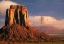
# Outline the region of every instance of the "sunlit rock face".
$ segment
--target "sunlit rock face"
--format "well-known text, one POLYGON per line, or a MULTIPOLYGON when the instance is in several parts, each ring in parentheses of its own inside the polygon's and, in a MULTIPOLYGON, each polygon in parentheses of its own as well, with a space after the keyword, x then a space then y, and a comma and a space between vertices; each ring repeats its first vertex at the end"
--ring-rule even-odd
POLYGON ((22 27, 22 25, 25 26, 28 24, 28 11, 26 7, 24 6, 26 5, 11 5, 9 9, 6 10, 6 16, 5 25, 10 25, 11 27, 11 25, 16 23, 17 24, 21 25, 22 27))
POLYGON ((49 16, 42 16, 41 19, 41 24, 47 24, 52 23, 56 21, 58 21, 54 18, 49 16))
POLYGON ((28 11, 26 7, 24 6, 26 5, 11 5, 10 8, 7 9, 6 12, 5 27, 4 25, 0 30, 0 40, 7 41, 24 41, 22 42, 27 41, 38 41, 36 42, 41 41, 53 41, 57 40, 57 38, 52 36, 50 36, 44 33, 39 31, 40 30, 37 30, 33 27, 28 24, 28 11))

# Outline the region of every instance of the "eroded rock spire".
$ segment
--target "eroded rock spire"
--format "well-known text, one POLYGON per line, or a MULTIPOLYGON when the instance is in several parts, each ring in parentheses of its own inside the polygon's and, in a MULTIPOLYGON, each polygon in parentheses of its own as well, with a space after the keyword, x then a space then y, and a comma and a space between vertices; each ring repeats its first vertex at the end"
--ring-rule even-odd
POLYGON ((16 23, 17 24, 21 25, 22 26, 27 26, 28 22, 28 11, 25 5, 11 5, 9 9, 6 10, 6 16, 5 25, 10 25, 11 27, 11 25, 16 23))

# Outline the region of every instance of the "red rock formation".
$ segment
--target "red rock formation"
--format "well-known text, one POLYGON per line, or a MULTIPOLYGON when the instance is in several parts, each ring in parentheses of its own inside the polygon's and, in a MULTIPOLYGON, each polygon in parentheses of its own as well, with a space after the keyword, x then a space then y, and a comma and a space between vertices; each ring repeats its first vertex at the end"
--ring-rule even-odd
POLYGON ((45 22, 44 17, 41 17, 41 24, 45 24, 45 22))
POLYGON ((58 21, 54 18, 49 16, 42 16, 41 19, 41 24, 47 24, 52 23, 56 21, 58 21))
POLYGON ((17 24, 13 24, 12 26, 6 25, 8 26, 4 26, 4 27, 0 29, 0 40, 11 41, 54 41, 58 39, 54 37, 53 37, 41 32, 38 30, 37 30, 29 25, 28 27, 21 26, 17 24))
POLYGON ((55 38, 46 34, 41 32, 38 30, 37 30, 29 25, 28 22, 28 12, 25 6, 23 5, 13 5, 8 9, 6 11, 6 15, 5 26, 3 26, 0 30, 0 40, 11 41, 52 41, 57 40, 55 38))
POLYGON ((9 9, 7 9, 6 14, 6 18, 5 25, 10 25, 10 26, 15 23, 16 23, 22 26, 23 24, 23 26, 27 26, 28 22, 28 11, 26 7, 24 6, 26 5, 11 5, 9 9))

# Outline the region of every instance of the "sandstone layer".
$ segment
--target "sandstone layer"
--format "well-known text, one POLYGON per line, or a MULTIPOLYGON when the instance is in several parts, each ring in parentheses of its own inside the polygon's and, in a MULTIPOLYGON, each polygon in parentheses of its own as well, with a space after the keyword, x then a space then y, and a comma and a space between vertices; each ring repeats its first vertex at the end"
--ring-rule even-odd
POLYGON ((11 26, 13 24, 17 24, 21 26, 24 25, 22 26, 27 26, 28 22, 28 11, 25 5, 11 5, 10 8, 9 7, 6 11, 6 17, 5 22, 5 26, 10 25, 11 26))
POLYGON ((11 41, 54 41, 58 39, 59 38, 56 38, 52 36, 50 36, 44 33, 39 31, 40 30, 37 30, 29 25, 28 27, 21 26, 17 24, 13 24, 12 26, 7 25, 9 26, 4 26, 4 27, 0 29, 0 40, 11 41))
POLYGON ((40 30, 37 30, 31 26, 29 25, 28 18, 28 11, 25 5, 11 5, 9 9, 6 10, 6 17, 5 22, 5 26, 3 26, 0 30, 0 40, 11 41, 53 41, 59 39, 48 35, 44 33, 39 31, 40 30))

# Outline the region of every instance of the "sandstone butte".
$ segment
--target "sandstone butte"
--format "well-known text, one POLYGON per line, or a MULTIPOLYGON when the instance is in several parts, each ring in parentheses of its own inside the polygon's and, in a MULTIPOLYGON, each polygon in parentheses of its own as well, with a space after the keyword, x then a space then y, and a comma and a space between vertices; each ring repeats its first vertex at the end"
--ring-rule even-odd
POLYGON ((51 36, 39 31, 40 30, 37 30, 33 27, 29 25, 28 18, 28 11, 25 5, 11 5, 10 8, 7 9, 6 12, 5 27, 4 25, 0 30, 0 41, 4 40, 7 41, 23 41, 21 42, 26 41, 54 41, 59 39, 57 38, 56 38, 52 36, 51 36))

